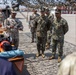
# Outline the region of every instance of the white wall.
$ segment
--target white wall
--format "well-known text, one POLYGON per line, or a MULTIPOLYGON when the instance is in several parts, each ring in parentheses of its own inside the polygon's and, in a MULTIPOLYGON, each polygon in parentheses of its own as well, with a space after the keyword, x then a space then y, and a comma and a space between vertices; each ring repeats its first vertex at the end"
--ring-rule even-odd
POLYGON ((76 15, 74 14, 62 14, 62 18, 63 16, 67 21, 69 26, 69 30, 67 34, 65 36, 65 40, 71 43, 76 45, 76 15))

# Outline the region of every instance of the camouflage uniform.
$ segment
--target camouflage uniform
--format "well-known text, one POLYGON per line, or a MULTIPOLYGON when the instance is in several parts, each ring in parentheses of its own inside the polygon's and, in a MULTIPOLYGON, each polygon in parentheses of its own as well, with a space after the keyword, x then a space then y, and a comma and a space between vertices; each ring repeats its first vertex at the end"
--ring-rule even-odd
POLYGON ((34 25, 34 21, 36 18, 37 17, 40 15, 36 13, 37 14, 32 14, 32 16, 30 16, 29 26, 31 29, 32 38, 32 42, 34 42, 35 32, 36 32, 35 29, 34 25))
POLYGON ((47 31, 50 27, 50 22, 46 16, 41 17, 43 16, 39 16, 35 21, 36 34, 37 40, 37 48, 39 55, 40 53, 40 49, 42 52, 42 54, 44 54, 46 41, 47 37, 46 38, 47 34, 47 31))
POLYGON ((0 12, 0 24, 4 25, 2 24, 4 24, 4 18, 5 20, 4 13, 2 12, 0 12))
MULTIPOLYGON (((52 33, 52 29, 50 25, 50 30, 47 31, 47 37, 46 48, 49 48, 50 47, 51 39, 51 33, 52 35, 51 31, 52 33)), ((52 22, 53 22, 54 16, 53 14, 49 14, 48 16, 47 14, 48 19, 52 22)))
POLYGON ((65 19, 61 17, 61 19, 60 20, 56 19, 54 19, 52 30, 52 52, 55 57, 57 45, 58 47, 58 53, 60 54, 57 54, 61 57, 63 53, 63 49, 64 39, 65 32, 66 34, 68 30, 68 25, 66 20, 65 19))
POLYGON ((12 39, 12 44, 14 44, 16 48, 18 48, 19 42, 19 30, 23 30, 23 26, 21 21, 15 18, 14 20, 12 17, 9 17, 9 19, 8 17, 6 21, 5 19, 5 25, 4 23, 5 27, 6 29, 7 27, 7 34, 8 32, 11 37, 12 39), (12 28, 11 29, 11 27, 12 27, 12 28))

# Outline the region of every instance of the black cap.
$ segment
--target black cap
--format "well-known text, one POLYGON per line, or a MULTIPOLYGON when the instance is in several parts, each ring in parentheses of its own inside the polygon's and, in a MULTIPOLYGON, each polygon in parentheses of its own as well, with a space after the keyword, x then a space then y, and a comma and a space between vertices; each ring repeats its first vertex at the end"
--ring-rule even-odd
POLYGON ((56 8, 55 13, 61 13, 61 9, 57 9, 56 8))

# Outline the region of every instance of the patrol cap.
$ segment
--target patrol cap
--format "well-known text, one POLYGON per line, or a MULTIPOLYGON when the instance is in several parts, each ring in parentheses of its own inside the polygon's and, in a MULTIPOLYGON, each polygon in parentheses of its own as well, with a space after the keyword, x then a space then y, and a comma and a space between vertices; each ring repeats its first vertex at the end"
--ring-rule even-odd
POLYGON ((61 13, 61 9, 57 9, 56 8, 55 13, 61 13))

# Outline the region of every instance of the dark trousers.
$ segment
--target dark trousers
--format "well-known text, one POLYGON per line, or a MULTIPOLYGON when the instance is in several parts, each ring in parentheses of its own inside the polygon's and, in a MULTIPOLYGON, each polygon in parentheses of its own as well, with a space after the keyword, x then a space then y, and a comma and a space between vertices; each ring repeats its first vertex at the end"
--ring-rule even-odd
POLYGON ((19 43, 19 38, 15 39, 14 38, 12 43, 16 48, 17 49, 18 49, 19 43))
POLYGON ((40 49, 42 52, 43 55, 45 50, 46 38, 44 37, 37 37, 37 49, 40 54, 40 49))
POLYGON ((33 32, 31 33, 32 37, 32 41, 34 41, 35 33, 36 32, 33 32))
POLYGON ((34 41, 35 35, 35 28, 33 27, 31 27, 31 29, 32 41, 34 41))
POLYGON ((59 39, 61 40, 56 40, 52 39, 52 52, 54 56, 56 54, 56 50, 58 47, 58 55, 61 56, 62 56, 63 52, 63 48, 64 40, 62 39, 63 40, 59 39))

